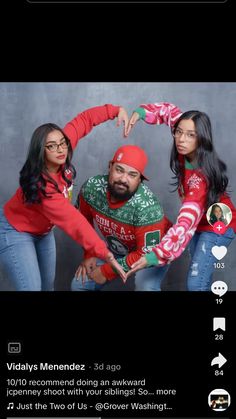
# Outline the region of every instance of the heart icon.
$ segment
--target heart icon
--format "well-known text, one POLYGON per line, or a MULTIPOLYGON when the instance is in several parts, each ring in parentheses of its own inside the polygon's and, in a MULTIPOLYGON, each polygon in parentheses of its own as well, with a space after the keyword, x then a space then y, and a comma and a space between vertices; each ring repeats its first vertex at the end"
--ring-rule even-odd
POLYGON ((213 246, 211 250, 211 251, 213 255, 216 259, 220 260, 225 256, 227 252, 227 248, 224 246, 213 246))

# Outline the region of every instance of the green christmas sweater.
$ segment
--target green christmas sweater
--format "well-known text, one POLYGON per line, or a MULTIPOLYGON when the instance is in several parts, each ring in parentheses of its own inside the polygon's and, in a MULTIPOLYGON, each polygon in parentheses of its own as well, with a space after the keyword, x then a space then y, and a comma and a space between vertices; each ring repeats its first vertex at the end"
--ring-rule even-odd
MULTIPOLYGON (((108 247, 118 259, 123 268, 126 272, 130 269, 131 265, 139 259, 143 255, 150 252, 154 246, 159 243, 171 225, 170 221, 165 216, 163 210, 158 199, 148 187, 143 183, 140 184, 138 189, 131 199, 113 204, 110 199, 110 195, 107 189, 108 183, 108 175, 97 175, 87 180, 82 187, 77 200, 77 205, 82 213, 93 226, 95 222, 107 243, 108 247)), ((114 272, 109 264, 103 264, 101 268, 103 275, 109 280, 115 279, 118 275, 114 272)), ((85 258, 96 256, 91 252, 85 252, 85 258)))

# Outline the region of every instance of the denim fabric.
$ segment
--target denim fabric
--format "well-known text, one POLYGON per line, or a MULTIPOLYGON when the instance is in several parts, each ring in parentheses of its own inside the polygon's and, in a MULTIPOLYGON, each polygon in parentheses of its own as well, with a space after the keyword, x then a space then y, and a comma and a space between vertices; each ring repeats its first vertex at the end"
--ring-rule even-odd
POLYGON ((213 232, 209 232, 195 233, 189 245, 189 249, 192 260, 188 274, 187 281, 187 291, 210 291, 211 287, 214 269, 214 263, 219 261, 214 257, 211 251, 213 246, 223 246, 228 247, 234 238, 235 234, 233 229, 229 228, 224 235, 217 234, 213 232))
POLYGON ((56 261, 56 251, 54 233, 52 231, 44 235, 38 236, 28 233, 22 232, 18 232, 15 228, 10 225, 4 215, 2 207, 0 210, 0 268, 3 272, 3 276, 8 279, 16 291, 53 291, 54 285, 56 261))
POLYGON ((168 269, 169 269, 170 265, 165 265, 167 266, 159 267, 152 267, 146 268, 137 272, 135 275, 135 291, 161 291, 161 284, 168 269))
MULTIPOLYGON (((161 268, 152 267, 148 268, 138 271, 135 275, 135 291, 161 291, 161 282, 169 267, 170 266, 160 267, 161 268)), ((76 278, 73 278, 71 286, 71 291, 101 291, 104 285, 100 285, 95 283, 94 281, 87 278, 83 285, 81 279, 77 280, 76 278)), ((96 264, 100 265, 105 262, 99 260, 96 264)))

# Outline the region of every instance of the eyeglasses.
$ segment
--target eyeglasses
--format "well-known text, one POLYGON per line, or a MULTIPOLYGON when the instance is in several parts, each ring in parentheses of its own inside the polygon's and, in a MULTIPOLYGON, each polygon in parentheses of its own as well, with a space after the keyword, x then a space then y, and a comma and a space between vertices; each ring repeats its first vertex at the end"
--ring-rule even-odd
POLYGON ((172 132, 173 137, 175 138, 179 138, 184 134, 189 141, 193 140, 197 138, 197 133, 192 131, 183 131, 182 129, 178 128, 176 128, 176 130, 172 132))
POLYGON ((57 152, 59 149, 60 146, 62 149, 67 149, 68 147, 68 142, 64 139, 61 143, 57 144, 44 145, 46 146, 44 147, 47 148, 49 152, 57 152))

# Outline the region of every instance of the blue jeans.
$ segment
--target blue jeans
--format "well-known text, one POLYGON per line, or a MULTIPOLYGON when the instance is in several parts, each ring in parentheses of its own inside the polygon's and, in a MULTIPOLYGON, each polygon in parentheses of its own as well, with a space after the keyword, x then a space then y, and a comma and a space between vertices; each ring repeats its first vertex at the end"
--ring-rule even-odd
MULTIPOLYGON (((161 291, 161 283, 169 267, 168 266, 158 268, 154 267, 146 268, 137 272, 135 275, 135 287, 134 291, 161 291)), ((91 280, 88 277, 83 285, 81 279, 78 280, 74 277, 71 284, 71 291, 101 291, 104 285, 96 284, 95 281, 91 280)), ((105 262, 99 260, 96 265, 100 265, 105 262)))
POLYGON ((56 253, 55 240, 53 231, 41 236, 37 236, 30 233, 22 232, 18 232, 15 228, 10 225, 4 215, 2 207, 0 209, 0 268, 6 278, 10 281, 16 291, 53 291, 54 285, 56 261, 56 253))
POLYGON ((228 247, 234 238, 235 234, 233 229, 229 228, 224 235, 217 234, 213 232, 209 232, 195 233, 189 244, 189 248, 192 259, 190 268, 188 273, 187 282, 187 291, 210 291, 211 289, 212 280, 214 268, 214 263, 219 261, 214 257, 211 251, 213 246, 223 246, 228 247))

